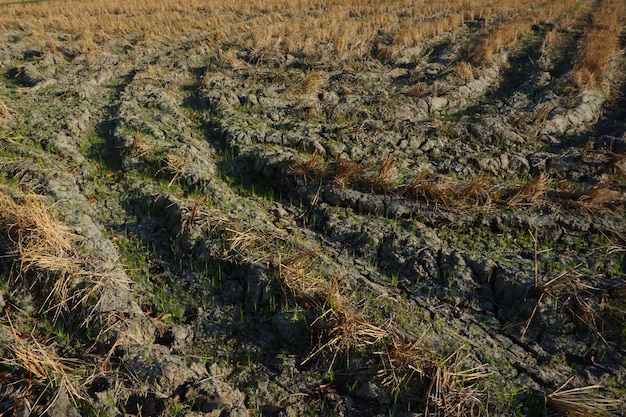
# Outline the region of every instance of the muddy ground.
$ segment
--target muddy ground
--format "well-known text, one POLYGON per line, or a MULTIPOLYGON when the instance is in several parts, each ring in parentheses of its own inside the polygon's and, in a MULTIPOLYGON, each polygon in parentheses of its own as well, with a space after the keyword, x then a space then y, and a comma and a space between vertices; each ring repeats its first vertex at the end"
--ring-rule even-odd
POLYGON ((380 416, 441 415, 555 415, 569 411, 624 415, 620 400, 625 400, 626 226, 624 219, 626 148, 623 77, 612 77, 609 91, 579 89, 568 82, 568 51, 545 53, 538 48, 546 32, 539 26, 524 45, 461 78, 455 70, 463 51, 448 37, 431 41, 410 57, 320 62, 292 55, 260 56, 250 49, 217 50, 200 34, 156 46, 114 39, 93 56, 72 49, 72 37, 59 33, 57 48, 49 49, 21 30, 0 34, 0 98, 10 110, 3 114, 1 136, 2 192, 21 202, 31 193, 43 195, 49 210, 79 237, 74 245, 89 279, 79 273, 68 287, 69 298, 88 282, 106 277, 94 296, 52 311, 38 277, 18 272, 10 229, 2 241, 0 302, 5 311, 0 336, 5 353, 0 378, 0 412, 56 416, 85 415, 297 416, 306 415, 380 416), (79 362, 67 372, 79 395, 74 395, 53 373, 40 375, 15 360, 15 339, 52 346, 58 355, 79 362), (595 408, 569 404, 572 395, 595 408))

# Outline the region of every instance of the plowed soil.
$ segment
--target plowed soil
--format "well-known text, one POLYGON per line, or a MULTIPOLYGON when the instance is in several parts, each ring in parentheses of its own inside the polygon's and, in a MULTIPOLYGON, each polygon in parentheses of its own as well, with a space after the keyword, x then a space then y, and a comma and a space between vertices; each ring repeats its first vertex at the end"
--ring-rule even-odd
POLYGON ((111 5, 65 2, 0 5, 0 197, 0 305, 5 310, 0 320, 0 415, 203 416, 624 415, 626 318, 626 158, 623 5, 609 1, 492 3, 423 6, 395 2, 376 5, 337 1, 325 3, 270 2, 264 5, 141 4, 111 5), (601 33, 607 50, 584 61, 593 32, 601 33), (602 25, 601 13, 614 16, 616 24, 602 25), (29 218, 24 212, 42 204, 43 212, 29 218))

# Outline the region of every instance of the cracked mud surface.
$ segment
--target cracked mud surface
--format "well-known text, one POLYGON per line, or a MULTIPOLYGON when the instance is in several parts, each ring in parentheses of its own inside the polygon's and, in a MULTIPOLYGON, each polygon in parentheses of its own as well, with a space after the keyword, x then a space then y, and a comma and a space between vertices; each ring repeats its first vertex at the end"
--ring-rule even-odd
MULTIPOLYGON (((463 78, 456 75, 464 45, 447 36, 428 40, 409 58, 388 59, 320 60, 285 53, 266 56, 235 42, 228 51, 200 33, 156 45, 114 38, 89 57, 74 49, 71 36, 54 32, 59 46, 51 51, 30 33, 16 29, 1 33, 2 102, 13 111, 2 117, 2 191, 19 201, 29 192, 43 195, 51 211, 79 237, 79 251, 91 276, 108 276, 89 325, 68 324, 63 331, 76 334, 56 343, 57 348, 98 368, 79 383, 84 397, 74 403, 60 395, 48 415, 392 415, 442 414, 445 406, 429 403, 432 374, 401 355, 481 374, 449 391, 449 400, 482 415, 556 415, 561 409, 547 396, 564 388, 599 386, 598 399, 624 400, 626 313, 625 131, 623 63, 619 57, 609 93, 573 88, 566 81, 568 52, 539 52, 549 28, 537 25, 524 44, 463 78), (93 343, 84 340, 89 332, 99 335, 93 343)), ((4 348, 13 342, 14 324, 46 321, 29 286, 14 279, 10 239, 3 237, 0 302, 7 312, 0 335, 4 348)), ((26 415, 8 381, 13 368, 5 363, 0 405, 26 415)), ((459 31, 468 38, 482 28, 467 24, 459 31)), ((619 406, 605 409, 607 414, 624 414, 619 406)))

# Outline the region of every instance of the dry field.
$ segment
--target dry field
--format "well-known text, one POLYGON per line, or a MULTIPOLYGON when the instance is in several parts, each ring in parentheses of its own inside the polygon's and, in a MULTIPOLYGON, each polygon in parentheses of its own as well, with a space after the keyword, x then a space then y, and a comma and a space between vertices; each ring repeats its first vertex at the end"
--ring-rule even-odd
POLYGON ((554 1, 456 1, 452 2, 396 1, 382 5, 377 2, 305 2, 287 1, 230 3, 189 1, 129 2, 66 1, 62 2, 6 2, 1 22, 4 30, 21 30, 52 51, 60 46, 56 34, 65 32, 76 39, 76 46, 81 53, 89 56, 107 48, 107 43, 122 38, 133 43, 172 42, 185 35, 220 44, 221 49, 250 48, 260 56, 272 57, 278 54, 304 55, 314 60, 341 61, 368 58, 392 60, 432 39, 444 36, 456 37, 467 23, 489 27, 476 36, 460 40, 464 52, 455 63, 462 68, 467 60, 480 67, 498 59, 499 54, 515 48, 519 38, 530 33, 537 24, 548 25, 550 29, 542 45, 542 50, 558 46, 559 33, 582 29, 582 39, 578 41, 571 77, 582 87, 598 84, 607 69, 612 56, 619 50, 619 39, 625 3, 618 1, 554 1))
POLYGON ((626 411, 626 111, 626 3, 622 0, 333 0, 36 1, 0 1, 0 308, 0 416, 483 416, 625 415, 626 411))
POLYGON ((48 2, 6 2, 0 22, 5 31, 18 30, 26 33, 45 48, 53 51, 60 47, 57 34, 66 33, 74 38, 78 52, 88 57, 96 56, 115 41, 147 44, 175 42, 183 36, 214 43, 223 51, 249 48, 256 56, 271 59, 277 55, 302 55, 314 61, 329 61, 340 62, 370 58, 388 61, 406 54, 420 54, 412 48, 422 48, 425 42, 442 37, 461 37, 458 42, 462 50, 453 65, 463 73, 466 64, 471 63, 480 67, 500 58, 500 54, 515 50, 519 39, 529 35, 539 24, 549 27, 541 46, 542 50, 559 47, 559 38, 572 36, 571 31, 578 31, 570 77, 581 87, 596 86, 601 83, 613 56, 619 51, 619 39, 625 7, 623 1, 520 1, 512 3, 505 1, 394 1, 385 3, 356 1, 302 2, 288 0, 267 2, 153 2, 48 2), (484 29, 467 38, 462 30, 468 25, 480 25, 484 29))

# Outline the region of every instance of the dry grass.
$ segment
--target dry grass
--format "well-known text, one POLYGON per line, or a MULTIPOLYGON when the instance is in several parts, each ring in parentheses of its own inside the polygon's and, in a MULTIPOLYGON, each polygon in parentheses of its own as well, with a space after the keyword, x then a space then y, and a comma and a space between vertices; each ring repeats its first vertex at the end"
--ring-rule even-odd
POLYGON ((429 91, 429 87, 427 83, 419 81, 420 82, 417 82, 408 90, 406 94, 413 97, 423 97, 427 95, 429 91))
POLYGON ((608 153, 611 157, 609 161, 609 165, 615 173, 618 173, 623 176, 626 176, 626 154, 608 153))
POLYGON ((616 153, 605 149, 593 150, 595 143, 593 140, 589 140, 582 149, 578 157, 581 162, 589 164, 607 164, 611 169, 612 173, 624 176, 626 175, 626 154, 622 153, 616 153))
MULTIPOLYGON (((67 0, 53 3, 47 2, 4 5, 0 25, 7 31, 15 30, 28 31, 46 48, 52 51, 59 48, 55 33, 68 33, 72 35, 79 51, 92 62, 104 44, 125 39, 124 44, 139 45, 165 41, 178 37, 201 33, 200 40, 229 47, 223 50, 232 50, 234 45, 249 47, 257 60, 271 60, 277 53, 321 57, 333 56, 337 62, 366 56, 374 51, 383 59, 394 59, 431 38, 443 36, 454 37, 456 30, 464 25, 466 18, 478 18, 488 22, 498 20, 506 22, 488 36, 482 55, 487 56, 512 42, 518 32, 528 30, 529 23, 546 20, 558 15, 569 2, 563 1, 545 2, 526 0, 512 3, 501 0, 456 1, 399 0, 383 5, 355 0, 338 0, 330 3, 315 1, 303 8, 301 3, 291 0, 280 0, 269 2, 236 0, 232 2, 185 0, 181 1, 165 0, 157 3, 141 0, 107 2, 67 0)), ((236 69, 246 66, 238 59, 222 54, 236 69)), ((308 90, 316 88, 312 78, 302 86, 308 90)))
POLYGON ((339 160, 334 163, 332 167, 332 178, 331 183, 341 188, 345 188, 357 184, 362 183, 368 172, 372 170, 373 167, 371 163, 367 162, 359 163, 343 160, 339 160))
POLYGON ((283 169, 290 175, 301 177, 306 181, 315 180, 319 180, 325 173, 325 168, 323 156, 316 150, 307 161, 298 158, 288 161, 283 165, 283 169))
MULTIPOLYGON (((242 60, 238 56, 238 51, 234 49, 229 49, 224 51, 220 50, 218 52, 218 60, 222 65, 235 71, 249 68, 249 64, 242 60)), ((203 79, 203 87, 207 88, 211 87, 209 83, 213 75, 212 73, 208 72, 206 73, 203 79)))
POLYGON ((4 192, 0 192, 0 226, 7 234, 13 245, 12 255, 15 259, 18 277, 39 288, 43 298, 41 313, 47 315, 52 312, 51 320, 56 323, 62 313, 74 311, 78 308, 91 305, 82 320, 89 320, 91 313, 97 308, 99 295, 106 287, 124 285, 118 277, 111 281, 111 276, 94 273, 84 270, 84 261, 78 256, 74 246, 81 238, 59 221, 47 205, 43 196, 28 194, 17 200, 4 192))
POLYGON ((341 355, 356 351, 364 351, 367 347, 379 344, 390 334, 388 330, 372 323, 359 311, 343 300, 341 295, 336 294, 329 301, 326 311, 322 312, 311 326, 318 331, 322 340, 303 362, 303 365, 318 356, 323 356, 329 364, 329 371, 335 365, 337 358, 341 355))
POLYGON ((585 212, 592 213, 597 210, 608 210, 612 204, 625 201, 623 194, 610 188, 611 184, 607 182, 603 182, 595 185, 581 193, 573 202, 574 205, 585 212))
POLYGON ((168 186, 170 186, 183 175, 186 171, 186 164, 184 158, 177 155, 172 152, 167 152, 164 156, 162 160, 162 168, 156 173, 165 173, 171 177, 170 181, 168 186))
POLYGON ((554 278, 544 283, 540 282, 539 277, 539 265, 537 259, 537 242, 536 235, 531 232, 531 236, 535 244, 535 277, 533 289, 533 293, 538 296, 537 300, 530 315, 525 324, 521 329, 520 338, 524 338, 536 314, 541 303, 546 297, 550 297, 560 309, 566 312, 574 319, 577 324, 582 324, 593 336, 596 340, 600 340, 606 343, 605 336, 607 325, 606 321, 598 311, 594 310, 591 303, 587 302, 580 294, 580 289, 587 289, 592 288, 582 280, 583 275, 576 270, 582 265, 577 265, 571 270, 563 272, 554 278), (573 305, 570 300, 574 300, 573 305))
POLYGON ((249 253, 249 249, 253 247, 258 250, 266 246, 267 242, 266 238, 261 234, 252 229, 243 230, 239 230, 230 226, 225 226, 224 231, 228 233, 227 241, 228 243, 227 249, 224 253, 224 259, 244 258, 249 253))
POLYGON ((152 147, 145 142, 145 138, 140 132, 136 132, 133 136, 133 140, 131 145, 128 151, 129 155, 134 157, 138 157, 140 158, 148 154, 152 151, 152 147))
POLYGON ((10 108, 5 104, 3 100, 0 99, 0 121, 5 120, 5 121, 10 120, 15 112, 14 110, 10 108))
POLYGON ((388 329, 372 323, 361 311, 353 306, 346 294, 349 289, 338 273, 329 276, 320 273, 320 266, 327 262, 317 250, 299 247, 296 242, 290 242, 291 246, 296 245, 296 249, 287 256, 277 249, 277 245, 269 243, 264 248, 271 251, 267 262, 270 275, 282 291, 286 301, 295 303, 302 309, 315 311, 316 319, 310 326, 314 343, 312 350, 302 363, 308 363, 315 359, 328 365, 330 370, 342 355, 357 351, 363 352, 367 347, 378 344, 389 335, 388 329))
MULTIPOLYGON (((618 183, 613 180, 598 183, 584 190, 580 190, 576 185, 566 181, 559 182, 558 187, 558 192, 553 195, 550 201, 566 206, 575 208, 588 215, 592 215, 599 211, 609 212, 625 204, 626 200, 623 192, 619 191, 620 187, 618 183)), ((611 158, 609 154, 587 152, 583 151, 582 158, 589 160, 593 159, 596 163, 600 161, 606 162, 610 166, 609 162, 611 158)))
POLYGON ((553 408, 568 415, 578 415, 582 416, 599 415, 607 415, 616 410, 624 403, 618 399, 605 397, 598 392, 602 387, 599 385, 593 385, 569 389, 565 389, 574 378, 570 378, 568 381, 552 393, 545 395, 545 402, 553 408))
POLYGON ((377 164, 372 161, 355 162, 344 160, 339 160, 329 165, 325 164, 321 155, 316 150, 307 161, 297 158, 280 165, 287 174, 302 178, 306 181, 329 179, 331 184, 341 188, 354 187, 378 193, 386 193, 394 190, 397 184, 397 163, 389 158, 383 158, 381 162, 377 164))
POLYGON ((120 277, 112 274, 99 274, 85 270, 86 260, 80 257, 74 245, 82 239, 56 218, 42 195, 27 194, 17 199, 0 191, 0 227, 6 232, 14 248, 10 253, 14 258, 18 278, 27 281, 29 286, 37 288, 42 298, 40 313, 51 319, 54 324, 60 317, 61 313, 77 314, 63 317, 73 324, 74 319, 82 320, 84 324, 90 321, 101 300, 100 296, 108 287, 127 285, 120 277))
POLYGON ((206 201, 207 197, 204 193, 199 193, 192 201, 191 208, 185 207, 185 210, 181 210, 181 227, 178 236, 185 232, 191 232, 196 223, 197 222, 206 219, 210 226, 217 221, 224 223, 227 221, 221 213, 219 215, 215 215, 215 213, 209 213, 208 211, 204 210, 203 201, 206 201))
POLYGON ((473 68, 471 64, 467 62, 461 62, 458 66, 456 72, 457 78, 464 81, 470 81, 475 79, 474 69, 473 68))
POLYGON ((463 357, 460 351, 456 351, 442 361, 433 365, 428 371, 430 381, 426 396, 426 409, 425 416, 467 416, 480 415, 484 408, 485 398, 484 393, 473 386, 472 382, 486 377, 490 374, 481 366, 463 370, 463 357))
MULTIPOLYGON (((86 365, 81 360, 64 358, 58 354, 53 343, 45 344, 32 335, 26 338, 19 337, 20 332, 14 328, 11 320, 7 317, 14 336, 13 342, 9 344, 0 343, 0 349, 7 355, 0 359, 0 363, 15 370, 20 369, 27 373, 26 382, 27 387, 24 395, 28 394, 29 388, 33 383, 39 384, 47 389, 59 387, 67 393, 73 401, 83 397, 74 375, 86 365)), ((55 397, 48 403, 55 401, 55 397)))
POLYGON ((547 187, 551 179, 543 172, 532 178, 515 193, 508 201, 508 205, 512 207, 520 204, 533 206, 538 204, 545 199, 547 187))
POLYGON ((480 203, 485 207, 489 207, 492 201, 491 193, 490 189, 492 188, 491 175, 481 170, 466 186, 450 178, 443 176, 432 176, 425 173, 422 173, 415 178, 405 187, 405 191, 410 195, 440 204, 444 204, 450 207, 463 207, 480 203))
POLYGON ((440 176, 431 176, 426 173, 421 173, 414 179, 409 184, 406 188, 406 192, 410 195, 423 198, 429 201, 433 201, 437 203, 450 203, 456 195, 458 191, 458 184, 454 181, 446 177, 440 176))
POLYGON ((473 178, 460 194, 460 197, 464 199, 469 198, 474 198, 477 202, 481 201, 487 205, 490 201, 490 196, 487 190, 491 183, 491 175, 485 172, 481 171, 477 176, 473 178))
POLYGON ((488 31, 485 36, 469 46, 468 55, 473 63, 478 65, 499 60, 499 54, 506 50, 511 50, 521 35, 530 32, 533 24, 553 21, 574 13, 576 9, 572 7, 572 2, 565 0, 558 0, 550 2, 531 1, 517 2, 510 2, 506 5, 493 5, 493 10, 497 12, 501 20, 499 24, 488 31))
POLYGON ((377 352, 381 359, 382 367, 378 372, 378 376, 383 384, 390 387, 393 392, 399 393, 412 381, 416 380, 420 381, 424 379, 424 370, 427 365, 437 362, 436 352, 425 339, 425 337, 431 327, 427 327, 416 341, 409 342, 401 337, 393 337, 391 343, 383 346, 383 350, 377 352))
MULTIPOLYGON (((396 162, 388 158, 383 158, 378 164, 371 160, 360 162, 341 160, 326 164, 316 151, 307 161, 297 158, 282 164, 281 168, 289 175, 302 178, 306 181, 327 182, 337 187, 358 189, 364 192, 383 194, 395 192, 443 206, 449 209, 471 209, 479 206, 484 209, 504 209, 521 206, 534 207, 544 204, 558 204, 575 208, 588 214, 594 210, 610 210, 626 203, 623 194, 615 189, 613 182, 600 183, 584 191, 578 191, 575 187, 563 188, 570 183, 560 182, 553 191, 550 186, 551 178, 544 172, 536 175, 520 186, 497 184, 489 173, 481 171, 468 182, 464 183, 447 176, 422 172, 405 186, 398 182, 398 171, 396 162)), ((623 156, 609 152, 591 154, 587 149, 580 155, 581 160, 607 163, 617 173, 623 165, 623 156)), ((543 107, 540 113, 547 114, 552 107, 543 107)))
POLYGON ((393 391, 403 395, 416 397, 424 403, 424 416, 456 416, 479 415, 484 409, 484 394, 473 383, 490 375, 482 365, 465 369, 464 361, 468 358, 459 350, 442 359, 437 356, 436 350, 428 345, 422 336, 416 342, 408 343, 397 340, 388 348, 379 352, 383 366, 378 374, 384 384, 391 387, 393 391), (413 392, 403 392, 412 380, 420 385, 424 384, 424 393, 417 395, 413 392))
POLYGON ((70 294, 74 279, 81 269, 81 262, 74 252, 73 245, 80 238, 57 219, 46 205, 44 197, 37 195, 25 195, 22 202, 18 202, 6 193, 0 192, 0 225, 7 233, 13 244, 14 248, 11 254, 16 258, 18 275, 23 279, 31 275, 35 277, 35 282, 44 287, 43 291, 46 295, 44 307, 55 311, 54 318, 56 320, 61 311, 69 311, 72 298, 70 294))
POLYGON ((8 233, 15 246, 14 254, 21 262, 20 272, 24 273, 36 269, 51 271, 64 272, 73 270, 76 263, 73 253, 73 243, 80 238, 73 233, 56 218, 46 205, 44 196, 35 195, 27 195, 23 197, 23 202, 19 203, 7 194, 0 192, 0 224, 8 233))
POLYGON ((368 347, 379 343, 389 335, 388 329, 372 323, 361 311, 353 306, 346 294, 350 291, 341 277, 346 271, 341 274, 328 264, 327 260, 318 252, 317 248, 306 248, 286 236, 278 236, 271 233, 251 229, 243 230, 231 222, 220 229, 226 234, 227 249, 226 258, 231 260, 233 255, 245 260, 253 258, 255 263, 266 263, 269 277, 274 281, 282 293, 286 303, 292 303, 305 310, 312 310, 316 315, 316 319, 310 326, 312 337, 315 341, 311 352, 302 362, 307 363, 316 359, 332 368, 340 356, 351 352, 362 351, 368 347), (323 272, 326 267, 335 272, 329 275, 323 272))
POLYGON ((460 350, 442 359, 436 349, 427 342, 424 337, 430 329, 425 329, 422 337, 412 343, 405 343, 395 330, 395 323, 391 320, 383 325, 373 323, 365 314, 362 308, 356 308, 345 294, 351 292, 336 274, 330 278, 316 275, 309 272, 323 260, 315 250, 300 250, 287 259, 274 258, 271 269, 287 297, 297 301, 300 307, 307 310, 313 309, 318 317, 310 326, 314 346, 302 363, 306 364, 316 360, 332 369, 344 358, 354 354, 367 354, 373 350, 380 356, 382 367, 377 374, 385 386, 391 387, 392 391, 399 393, 415 383, 425 388, 424 393, 411 392, 424 404, 426 415, 456 416, 473 415, 484 409, 485 395, 473 383, 489 375, 482 366, 467 367, 468 359, 460 350))
POLYGON ((573 81, 581 88, 595 88, 599 87, 608 68, 609 64, 619 47, 619 38, 622 27, 621 23, 626 15, 626 4, 621 0, 606 0, 601 2, 599 10, 594 14, 592 24, 585 29, 583 42, 579 54, 575 61, 571 76, 573 81))
POLYGON ((537 296, 537 300, 529 316, 521 330, 520 337, 524 338, 538 310, 540 305, 545 298, 549 297, 564 311, 568 312, 575 321, 585 326, 594 336, 596 340, 601 340, 606 343, 604 336, 606 322, 596 310, 579 294, 579 289, 584 288, 588 289, 592 288, 581 279, 585 276, 576 270, 582 265, 576 265, 573 269, 563 272, 555 277, 546 282, 541 282, 540 277, 540 269, 538 243, 538 230, 528 230, 533 243, 534 251, 534 283, 532 289, 532 293, 537 296), (570 289, 566 293, 566 298, 558 294, 566 289, 570 289), (569 302, 575 299, 574 306, 569 302))
POLYGON ((306 300, 307 308, 314 308, 318 310, 323 310, 328 301, 329 296, 337 292, 338 281, 336 277, 326 280, 307 273, 308 268, 312 259, 317 259, 316 254, 314 250, 300 249, 286 258, 279 250, 270 262, 270 269, 274 274, 275 278, 279 280, 279 284, 284 294, 293 299, 301 299, 306 300))
POLYGON ((373 189, 377 192, 387 192, 392 190, 395 188, 397 177, 397 162, 391 159, 392 158, 385 157, 380 164, 378 171, 376 175, 371 181, 373 189))
POLYGON ((595 3, 578 1, 571 6, 570 12, 561 14, 555 20, 555 24, 551 30, 546 34, 541 46, 541 52, 553 56, 558 56, 562 51, 560 48, 562 40, 574 33, 582 31, 584 27, 588 25, 588 20, 591 15, 591 9, 595 3))
POLYGON ((555 109, 556 105, 552 103, 546 103, 539 108, 532 118, 532 122, 535 126, 539 126, 543 125, 546 121, 550 113, 555 109))
POLYGON ((378 56, 384 59, 393 59, 401 55, 404 50, 417 46, 422 42, 427 39, 444 35, 453 32, 463 25, 464 21, 463 17, 463 13, 453 12, 452 3, 443 15, 433 16, 433 19, 424 19, 417 22, 413 25, 408 25, 400 29, 389 45, 379 45, 378 50, 378 56))
MULTIPOLYGON (((247 2, 239 0, 225 4, 214 0, 209 2, 165 0, 157 4, 143 0, 102 2, 67 0, 53 3, 46 2, 4 5, 0 25, 6 30, 28 31, 43 48, 59 54, 58 32, 71 34, 76 47, 89 64, 95 62, 103 45, 113 42, 138 46, 199 34, 195 42, 209 42, 217 46, 219 62, 235 70, 247 69, 250 64, 238 57, 237 50, 250 50, 250 60, 285 65, 279 57, 287 54, 329 60, 338 64, 344 64, 374 54, 389 61, 405 54, 419 55, 430 39, 443 36, 454 39, 456 31, 469 20, 482 19, 487 25, 484 34, 468 45, 467 54, 474 65, 481 66, 498 59, 500 52, 514 49, 520 35, 530 32, 533 23, 558 22, 562 26, 579 19, 588 5, 561 0, 546 2, 531 0, 511 2, 489 0, 441 2, 398 0, 381 8, 379 4, 362 2, 358 0, 338 0, 329 4, 316 2, 305 8, 293 0, 280 0, 270 3, 257 1, 247 2)), ((597 83, 618 47, 620 20, 624 14, 624 3, 619 0, 605 0, 594 17, 592 26, 587 29, 571 77, 580 85, 597 83)), ((316 92, 324 81, 319 71, 313 69, 297 84, 287 89, 290 93, 305 94, 316 92)), ((458 78, 467 81, 473 79, 476 74, 471 64, 464 62, 457 67, 458 78)), ((556 36, 554 30, 547 35, 543 47, 544 51, 556 36)), ((411 94, 420 96, 422 87, 418 86, 411 94)))
POLYGON ((314 70, 309 73, 301 82, 285 90, 286 93, 303 95, 306 94, 310 94, 318 92, 324 81, 322 77, 320 72, 314 70))

